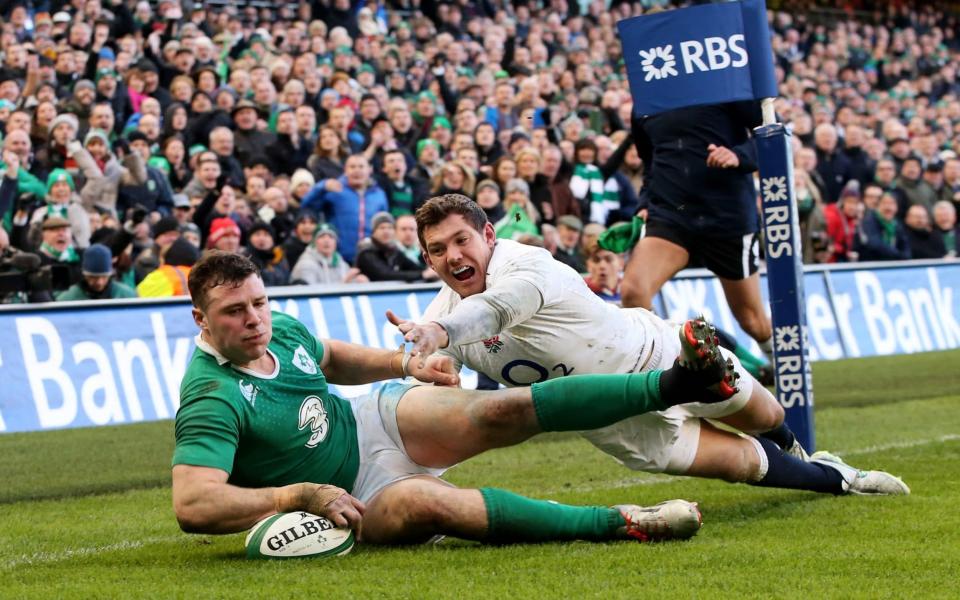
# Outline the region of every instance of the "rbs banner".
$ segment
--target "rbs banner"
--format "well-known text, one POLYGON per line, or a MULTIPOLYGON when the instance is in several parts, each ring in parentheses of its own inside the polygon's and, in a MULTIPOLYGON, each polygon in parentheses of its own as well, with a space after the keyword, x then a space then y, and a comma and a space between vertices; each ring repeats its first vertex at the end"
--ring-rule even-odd
POLYGON ((618 25, 636 115, 651 115, 680 107, 775 97, 777 93, 765 4, 762 0, 744 0, 739 2, 701 5, 623 20, 618 25))

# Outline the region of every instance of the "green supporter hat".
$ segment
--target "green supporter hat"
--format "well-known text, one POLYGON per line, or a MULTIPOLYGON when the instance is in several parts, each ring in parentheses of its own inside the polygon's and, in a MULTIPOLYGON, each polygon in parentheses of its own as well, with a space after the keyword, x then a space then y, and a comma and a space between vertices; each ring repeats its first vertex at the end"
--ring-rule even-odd
POLYGON ((368 63, 363 63, 358 70, 358 74, 365 72, 376 74, 376 71, 374 67, 368 63))
POLYGON ((320 223, 314 233, 312 240, 314 241, 322 235, 329 235, 333 237, 338 240, 338 235, 336 229, 328 223, 320 223))
POLYGON ((73 178, 69 172, 60 168, 58 168, 51 171, 50 175, 48 177, 46 186, 48 195, 52 187, 55 183, 62 182, 67 182, 71 190, 75 190, 75 186, 73 178))
POLYGON ((207 150, 205 146, 201 144, 195 144, 191 145, 188 151, 188 157, 192 157, 207 150))
POLYGON ((441 149, 439 142, 430 138, 426 138, 421 140, 417 142, 416 149, 416 155, 418 159, 426 146, 431 145, 435 147, 439 152, 441 149))
POLYGON ((452 126, 449 120, 446 117, 440 116, 434 119, 431 129, 432 130, 442 127, 448 130, 452 131, 452 126))
POLYGON ((95 77, 95 83, 98 83, 103 77, 110 76, 115 79, 119 78, 117 72, 112 69, 108 68, 102 68, 97 70, 95 77))
POLYGON ((619 223, 610 227, 598 237, 598 245, 605 250, 620 254, 628 251, 632 249, 640 239, 644 223, 644 219, 635 215, 630 223, 619 223))

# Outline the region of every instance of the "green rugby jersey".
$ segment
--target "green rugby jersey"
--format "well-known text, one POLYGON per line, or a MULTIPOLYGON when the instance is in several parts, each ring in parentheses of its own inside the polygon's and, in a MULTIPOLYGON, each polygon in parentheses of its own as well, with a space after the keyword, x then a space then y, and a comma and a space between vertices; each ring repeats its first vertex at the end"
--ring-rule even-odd
POLYGON ((282 313, 273 312, 273 337, 267 348, 275 357, 277 368, 272 376, 265 376, 232 366, 197 336, 198 344, 181 384, 180 403, 175 425, 176 442, 173 463, 217 468, 229 473, 229 483, 250 488, 286 485, 301 482, 332 484, 351 491, 358 471, 359 457, 356 422, 348 402, 330 393, 324 376, 319 367, 324 347, 300 322, 282 313))

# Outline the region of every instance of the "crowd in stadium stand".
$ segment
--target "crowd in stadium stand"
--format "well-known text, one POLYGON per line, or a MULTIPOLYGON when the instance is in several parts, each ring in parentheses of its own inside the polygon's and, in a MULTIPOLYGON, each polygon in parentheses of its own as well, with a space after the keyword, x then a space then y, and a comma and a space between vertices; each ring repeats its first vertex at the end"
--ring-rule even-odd
MULTIPOLYGON (((604 228, 644 213, 644 167, 629 133, 632 106, 615 22, 648 11, 653 2, 457 0, 452 2, 326 0, 269 6, 111 0, 0 1, 0 130, 3 136, 0 194, 0 289, 6 302, 184 295, 190 266, 207 247, 248 254, 261 268, 267 285, 436 280, 419 253, 414 212, 430 195, 459 192, 475 199, 496 225, 498 235, 541 245, 584 274, 597 292, 615 299, 623 257, 599 252, 592 246, 604 228), (11 273, 41 273, 47 267, 62 291, 50 291, 40 276, 15 279, 24 291, 12 291, 3 283, 11 273)), ((960 41, 956 17, 925 4, 892 3, 880 12, 771 12, 771 26, 780 92, 776 113, 793 131, 797 197, 806 263, 957 257, 960 192, 960 41)))

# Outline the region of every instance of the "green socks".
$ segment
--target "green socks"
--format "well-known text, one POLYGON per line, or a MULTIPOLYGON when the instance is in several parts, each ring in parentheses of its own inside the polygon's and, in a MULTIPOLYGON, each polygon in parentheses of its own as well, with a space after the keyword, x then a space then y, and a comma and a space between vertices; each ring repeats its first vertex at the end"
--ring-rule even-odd
POLYGON ((734 353, 740 361, 742 366, 753 376, 756 378, 760 377, 761 370, 767 363, 754 355, 745 347, 743 345, 737 344, 734 349, 734 353))
POLYGON ((647 412, 663 410, 671 406, 662 400, 660 389, 661 370, 642 373, 562 377, 531 385, 532 399, 542 431, 575 431, 595 429, 607 426, 629 417, 647 412))
POLYGON ((480 488, 487 512, 488 528, 486 542, 497 543, 561 541, 566 540, 586 540, 599 541, 615 539, 617 529, 625 525, 625 521, 617 509, 606 507, 578 507, 527 498, 507 491, 494 488, 480 488))

